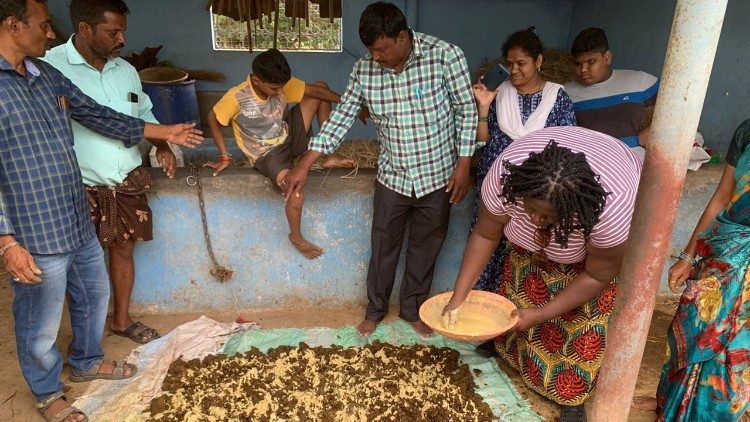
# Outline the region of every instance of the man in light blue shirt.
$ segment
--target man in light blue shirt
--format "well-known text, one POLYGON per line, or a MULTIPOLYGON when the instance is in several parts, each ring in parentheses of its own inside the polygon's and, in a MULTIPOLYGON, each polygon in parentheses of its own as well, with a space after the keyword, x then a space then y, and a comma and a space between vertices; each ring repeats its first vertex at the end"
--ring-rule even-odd
MULTIPOLYGON (((114 305, 113 319, 110 327, 113 333, 127 337, 139 343, 146 343, 160 336, 155 330, 133 320, 129 314, 130 298, 134 283, 134 264, 133 253, 135 241, 152 240, 152 220, 145 193, 151 185, 150 173, 141 167, 142 159, 137 146, 127 148, 122 142, 96 133, 73 121, 74 147, 92 210, 92 218, 100 241, 109 253, 109 271, 113 289, 114 305)), ((118 56, 125 44, 126 14, 130 12, 123 0, 72 0, 69 11, 75 28, 75 34, 64 44, 50 50, 44 59, 71 80, 79 89, 99 103, 122 113, 158 124, 151 110, 153 104, 143 91, 139 77, 134 67, 118 56)), ((151 141, 157 148, 156 156, 169 177, 174 177, 176 160, 167 142, 151 141)))

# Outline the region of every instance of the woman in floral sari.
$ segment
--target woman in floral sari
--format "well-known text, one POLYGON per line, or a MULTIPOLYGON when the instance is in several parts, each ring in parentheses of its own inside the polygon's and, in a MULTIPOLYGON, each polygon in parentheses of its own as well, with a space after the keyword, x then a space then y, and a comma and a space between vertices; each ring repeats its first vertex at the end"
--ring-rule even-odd
POLYGON ((738 421, 749 407, 750 391, 750 274, 747 270, 750 262, 750 146, 750 119, 738 126, 731 143, 723 176, 717 190, 703 214, 687 246, 669 272, 670 287, 673 291, 687 283, 668 333, 667 361, 664 365, 657 393, 657 421, 738 421))

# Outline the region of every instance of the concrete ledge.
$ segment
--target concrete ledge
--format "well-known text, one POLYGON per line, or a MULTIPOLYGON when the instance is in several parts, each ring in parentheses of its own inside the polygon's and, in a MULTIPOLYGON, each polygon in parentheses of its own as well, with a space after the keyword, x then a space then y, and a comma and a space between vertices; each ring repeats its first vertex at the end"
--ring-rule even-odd
MULTIPOLYGON (((308 180, 302 230, 310 240, 323 246, 327 253, 317 260, 309 260, 300 255, 287 240, 288 229, 281 195, 270 182, 253 169, 233 169, 215 178, 204 170, 203 186, 207 217, 213 248, 219 263, 235 271, 234 277, 223 285, 210 276, 211 263, 205 247, 196 190, 184 184, 188 171, 181 168, 174 180, 166 179, 160 172, 152 171, 155 186, 149 202, 154 214, 154 240, 140 244, 136 248, 136 285, 133 295, 133 308, 152 313, 167 312, 174 313, 232 309, 235 298, 239 308, 279 308, 309 304, 333 307, 365 302, 365 279, 369 257, 374 171, 360 171, 356 179, 339 179, 347 171, 333 171, 329 174, 312 172, 308 180)), ((467 235, 473 195, 453 209, 449 233, 436 269, 435 291, 451 288, 459 267, 467 235)), ((400 275, 393 292, 399 292, 400 275)))
MULTIPOLYGON (((341 306, 365 303, 365 279, 370 251, 370 235, 374 171, 360 171, 356 179, 339 179, 347 171, 333 171, 329 174, 314 172, 309 176, 306 190, 307 198, 303 218, 303 230, 309 239, 325 248, 326 252, 319 260, 308 260, 295 251, 287 239, 288 231, 281 194, 254 169, 231 169, 215 179, 204 169, 203 186, 207 217, 213 247, 219 263, 235 271, 233 278, 224 284, 218 282, 208 273, 212 267, 205 246, 196 189, 186 185, 187 169, 181 169, 174 180, 167 179, 157 170, 152 171, 154 186, 150 201, 154 216, 154 240, 136 246, 136 285, 133 294, 133 308, 146 313, 220 311, 234 308, 282 308, 305 305, 341 306)), ((714 190, 721 175, 721 167, 713 166, 689 174, 678 213, 672 243, 674 252, 681 250, 714 190)), ((459 268, 467 236, 474 197, 472 193, 452 210, 448 236, 437 263, 432 293, 451 289, 459 268)), ((402 266, 397 274, 392 302, 397 302, 402 266)), ((663 277, 661 291, 668 291, 663 277)))

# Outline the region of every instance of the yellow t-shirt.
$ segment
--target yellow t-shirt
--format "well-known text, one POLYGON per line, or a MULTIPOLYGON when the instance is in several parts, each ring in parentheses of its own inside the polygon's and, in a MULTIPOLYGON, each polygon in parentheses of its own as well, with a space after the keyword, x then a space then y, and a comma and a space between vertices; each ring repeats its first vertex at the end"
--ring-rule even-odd
POLYGON ((283 93, 278 96, 269 96, 266 100, 260 99, 252 87, 249 78, 242 83, 230 89, 213 108, 216 118, 222 125, 227 126, 231 123, 237 144, 252 164, 273 148, 283 143, 287 136, 287 129, 283 117, 287 104, 298 103, 303 98, 305 89, 305 82, 293 77, 283 86, 283 93))

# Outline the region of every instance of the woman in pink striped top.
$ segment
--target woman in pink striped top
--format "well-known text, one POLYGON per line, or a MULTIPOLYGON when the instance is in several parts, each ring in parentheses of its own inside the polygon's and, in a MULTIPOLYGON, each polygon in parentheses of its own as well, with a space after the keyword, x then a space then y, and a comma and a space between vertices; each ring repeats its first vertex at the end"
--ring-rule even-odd
POLYGON ((601 363, 606 333, 631 220, 642 163, 624 144, 612 137, 580 127, 551 127, 534 132, 513 142, 495 161, 482 186, 482 202, 478 221, 469 239, 453 296, 443 313, 458 310, 503 235, 509 240, 508 255, 500 282, 500 293, 516 303, 520 319, 513 331, 494 340, 497 352, 512 366, 520 371, 527 386, 561 405, 561 421, 586 420, 582 404, 588 398, 601 363))

